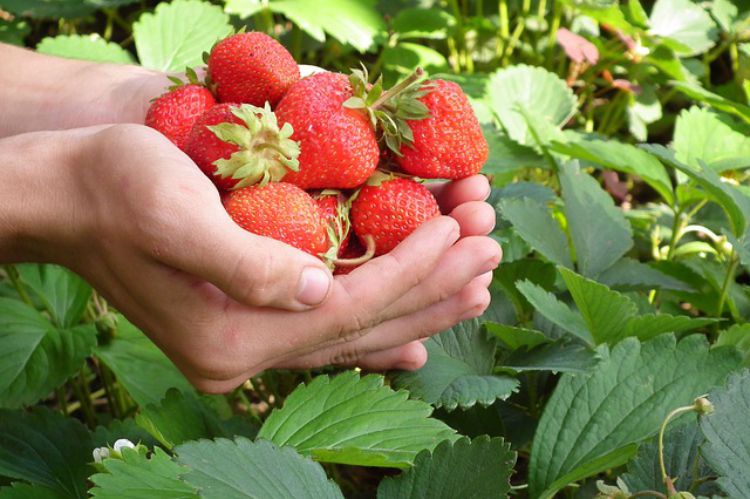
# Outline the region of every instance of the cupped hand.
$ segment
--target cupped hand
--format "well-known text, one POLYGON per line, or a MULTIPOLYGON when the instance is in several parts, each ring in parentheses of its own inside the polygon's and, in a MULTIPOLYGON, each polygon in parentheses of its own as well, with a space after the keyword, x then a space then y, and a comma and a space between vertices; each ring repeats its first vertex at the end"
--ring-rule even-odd
POLYGON ((483 201, 489 194, 489 183, 481 176, 431 186, 445 214, 424 224, 392 252, 372 260, 347 275, 333 277, 320 260, 275 240, 257 236, 240 229, 223 210, 218 192, 191 160, 157 132, 135 124, 88 129, 79 133, 83 146, 75 156, 69 175, 75 185, 65 223, 55 229, 55 259, 83 275, 130 320, 143 329, 197 387, 210 393, 230 390, 255 373, 273 367, 308 368, 329 364, 358 365, 372 369, 418 368, 425 362, 426 352, 419 340, 469 318, 480 315, 489 304, 488 285, 502 255, 498 244, 486 236, 494 226, 494 210, 483 201))

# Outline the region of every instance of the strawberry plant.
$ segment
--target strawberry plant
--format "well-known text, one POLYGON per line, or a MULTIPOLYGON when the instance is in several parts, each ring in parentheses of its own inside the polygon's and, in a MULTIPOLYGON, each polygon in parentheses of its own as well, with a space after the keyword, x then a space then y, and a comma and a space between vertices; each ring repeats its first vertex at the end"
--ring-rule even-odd
POLYGON ((25 498, 459 497, 584 498, 750 497, 750 324, 750 2, 675 0, 418 0, 171 0, 0 0, 0 40, 47 54, 177 73, 193 68, 153 101, 146 122, 184 151, 220 190, 228 216, 248 231, 283 241, 322 258, 341 275, 392 249, 415 228, 441 211, 428 187, 412 179, 460 179, 481 170, 492 182, 489 198, 498 218, 492 236, 504 246, 503 264, 492 275, 492 301, 486 312, 424 341, 429 358, 421 370, 378 373, 338 368, 264 371, 225 395, 207 395, 196 390, 153 342, 79 276, 60 266, 30 263, 3 266, 0 272, 0 499, 25 498), (331 71, 310 76, 309 64, 331 71))

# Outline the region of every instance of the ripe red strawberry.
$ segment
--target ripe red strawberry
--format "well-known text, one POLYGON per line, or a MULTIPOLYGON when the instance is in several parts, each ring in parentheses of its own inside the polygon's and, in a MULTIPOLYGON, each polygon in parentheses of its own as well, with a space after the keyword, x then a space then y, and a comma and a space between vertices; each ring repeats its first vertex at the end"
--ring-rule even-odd
POLYGON ((194 124, 204 112, 214 106, 216 102, 210 91, 203 86, 195 84, 189 84, 175 88, 153 101, 148 110, 145 120, 146 125, 159 131, 180 148, 184 150, 186 140, 194 124))
POLYGON ((316 203, 311 196, 301 189, 287 182, 272 182, 262 186, 256 185, 233 191, 228 195, 224 202, 225 209, 233 220, 244 229, 255 234, 276 239, 316 256, 324 254, 329 249, 328 232, 328 225, 316 203))
POLYGON ((440 214, 437 202, 430 191, 424 186, 411 180, 402 178, 381 181, 380 185, 367 185, 362 188, 352 205, 351 212, 352 227, 363 243, 366 236, 373 236, 375 243, 375 255, 381 255, 390 251, 424 222, 440 214))
POLYGON ((305 189, 324 188, 354 188, 364 183, 376 169, 380 154, 374 130, 366 114, 361 111, 344 107, 343 103, 352 96, 352 89, 347 76, 337 73, 319 73, 302 79, 293 86, 279 103, 275 111, 280 123, 290 123, 294 130, 292 138, 300 143, 299 172, 289 174, 283 179, 305 189))
POLYGON ((217 43, 212 49, 207 62, 209 79, 215 85, 217 96, 221 102, 247 103, 259 107, 268 102, 274 107, 293 84, 300 79, 299 69, 291 54, 276 40, 262 32, 249 32, 232 35, 217 43))
POLYGON ((186 141, 185 151, 206 175, 223 191, 283 178, 288 171, 296 169, 298 164, 296 158, 299 154, 299 145, 288 138, 293 131, 288 125, 279 129, 275 115, 267 108, 259 108, 246 104, 242 105, 223 103, 215 106, 202 115, 194 125, 186 141))
POLYGON ((428 108, 430 116, 425 119, 407 121, 413 135, 412 145, 403 144, 400 149, 401 156, 395 158, 399 166, 407 173, 424 178, 458 179, 467 177, 478 173, 488 158, 488 145, 484 137, 479 123, 466 96, 456 83, 442 80, 433 80, 429 82, 428 92, 419 99, 428 108))

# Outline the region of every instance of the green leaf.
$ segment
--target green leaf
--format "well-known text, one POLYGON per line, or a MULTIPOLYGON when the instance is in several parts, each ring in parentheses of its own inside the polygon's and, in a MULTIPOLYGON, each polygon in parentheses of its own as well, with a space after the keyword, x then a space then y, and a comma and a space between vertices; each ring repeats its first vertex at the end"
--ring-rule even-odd
POLYGON ((33 484, 52 489, 62 496, 69 498, 86 498, 86 479, 92 470, 88 464, 92 459, 93 448, 89 432, 80 422, 44 408, 36 408, 30 412, 18 411, 0 410, 0 476, 27 481, 33 484))
POLYGON ((677 81, 673 81, 672 84, 675 89, 681 92, 690 98, 707 104, 721 111, 736 115, 744 120, 745 122, 750 123, 750 106, 737 102, 733 101, 707 90, 696 84, 677 81))
POLYGON ((743 367, 750 367, 750 324, 736 324, 728 329, 719 332, 718 338, 715 343, 715 346, 734 346, 743 355, 743 367))
POLYGON ((6 298, 0 298, 0 407, 14 408, 33 403, 48 395, 52 390, 63 383, 79 370, 96 345, 96 329, 91 324, 64 329, 58 329, 45 317, 34 309, 22 302, 6 298))
POLYGON ((514 351, 500 361, 498 365, 498 369, 509 369, 520 372, 531 371, 547 371, 558 372, 587 373, 599 362, 599 356, 593 349, 576 341, 572 341, 567 338, 562 338, 555 341, 527 350, 523 348, 514 351))
POLYGON ((553 264, 537 259, 526 258, 528 259, 520 259, 507 263, 503 263, 503 268, 502 272, 494 272, 493 283, 505 293, 514 305, 517 315, 523 315, 526 311, 531 310, 531 306, 524 296, 516 286, 518 281, 526 280, 539 285, 546 289, 553 287, 557 274, 555 266, 553 264))
POLYGON ((541 331, 495 323, 485 323, 484 325, 488 333, 498 339, 501 347, 512 351, 523 348, 530 349, 552 341, 541 331))
POLYGON ((628 323, 638 312, 637 306, 627 297, 609 289, 605 286, 594 281, 585 278, 567 269, 559 268, 563 278, 585 322, 590 333, 596 344, 606 343, 613 344, 628 336, 628 323))
POLYGON ((599 275, 597 281, 611 288, 615 288, 631 290, 636 289, 644 290, 655 289, 662 289, 684 291, 691 291, 692 289, 689 285, 651 266, 628 257, 624 257, 599 275))
POLYGON ((91 491, 92 497, 99 499, 151 499, 157 497, 161 499, 196 499, 200 497, 196 488, 182 481, 180 477, 188 472, 188 469, 175 463, 163 449, 156 447, 150 458, 132 449, 122 449, 122 459, 105 459, 102 464, 107 472, 94 474, 90 480, 96 485, 91 491))
POLYGON ((703 53, 713 47, 718 33, 714 21, 703 8, 690 0, 656 0, 648 22, 651 34, 679 42, 671 48, 677 48, 680 55, 691 56, 703 53))
POLYGON ((595 277, 619 260, 633 245, 632 229, 621 211, 615 205, 610 195, 606 193, 592 177, 570 163, 561 167, 559 174, 565 208, 565 214, 576 255, 578 270, 587 277, 595 277))
POLYGON ((96 355, 113 371, 122 385, 136 402, 142 407, 152 404, 158 404, 164 396, 169 388, 175 387, 184 394, 195 391, 192 386, 164 354, 139 330, 122 316, 118 316, 117 331, 114 339, 108 344, 99 346, 96 351, 96 355))
POLYGON ((289 447, 279 448, 270 442, 262 440, 253 442, 245 438, 238 438, 234 440, 220 439, 213 441, 190 442, 179 446, 176 450, 179 462, 190 467, 190 471, 184 479, 201 491, 200 497, 208 499, 243 498, 262 499, 276 497, 323 499, 344 498, 336 483, 328 479, 323 469, 319 464, 301 456, 289 447))
POLYGON ((496 345, 495 341, 487 338, 477 319, 465 321, 446 331, 432 337, 424 343, 429 355, 427 362, 420 370, 399 373, 394 380, 394 387, 408 390, 411 396, 422 400, 436 407, 443 407, 448 410, 453 410, 457 407, 464 409, 480 404, 486 406, 499 399, 506 399, 518 388, 519 382, 511 377, 493 375, 496 345))
POLYGON ((642 147, 685 174, 702 187, 715 202, 720 205, 727 215, 735 235, 742 235, 748 227, 748 220, 750 216, 750 197, 746 196, 743 192, 730 184, 722 181, 718 174, 701 163, 700 169, 696 170, 678 160, 673 152, 660 145, 643 145, 642 147))
POLYGON ((381 15, 375 9, 375 0, 362 0, 355 2, 344 0, 319 0, 312 2, 305 0, 279 0, 270 2, 269 7, 274 11, 284 15, 312 37, 320 42, 324 41, 326 33, 343 43, 348 44, 361 52, 365 52, 373 46, 377 34, 386 29, 381 15))
POLYGON ((720 319, 706 318, 693 318, 686 316, 674 316, 666 314, 654 314, 638 315, 638 307, 630 298, 599 283, 585 278, 567 269, 560 268, 563 278, 596 343, 607 343, 612 345, 627 337, 634 336, 644 341, 666 332, 679 333, 699 328, 716 322, 720 319))
POLYGON ((510 174, 515 172, 523 168, 539 168, 548 169, 549 165, 543 156, 530 147, 521 145, 509 138, 505 133, 496 131, 493 127, 487 126, 483 126, 484 135, 488 143, 489 149, 489 155, 488 160, 483 167, 482 172, 493 175, 510 174))
MULTIPOLYGON (((697 490, 693 489, 694 484, 707 482, 713 474, 705 463, 700 451, 701 446, 705 440, 694 417, 690 423, 677 426, 671 426, 664 436, 664 460, 668 475, 676 479, 674 483, 677 490, 691 490, 695 493, 705 496, 712 496, 715 492, 714 487, 703 485, 697 490)), ((636 456, 628 465, 628 472, 621 477, 631 491, 654 490, 665 490, 659 463, 658 444, 655 438, 640 447, 636 456)))
POLYGON ((594 341, 588 330, 587 326, 580 314, 576 311, 571 310, 569 306, 559 300, 551 293, 527 280, 515 284, 517 288, 534 307, 537 311, 550 321, 571 334, 577 337, 589 345, 593 345, 594 341))
POLYGON ((502 438, 492 438, 484 436, 472 440, 463 438, 455 442, 446 441, 437 446, 432 453, 425 451, 418 455, 412 468, 395 477, 386 477, 379 485, 377 493, 378 499, 443 499, 504 497, 510 492, 509 480, 517 456, 502 438))
POLYGON ((383 385, 383 377, 371 375, 360 378, 357 373, 349 371, 335 377, 319 376, 307 385, 300 385, 286 400, 283 408, 273 411, 257 436, 281 446, 290 445, 303 455, 310 456, 319 461, 368 466, 406 467, 413 463, 417 453, 425 449, 433 449, 441 440, 458 438, 444 423, 429 417, 433 409, 423 401, 409 400, 407 392, 396 392, 383 385))
POLYGON ((548 208, 542 204, 530 198, 510 198, 499 201, 498 208, 502 216, 511 222, 516 232, 533 248, 553 263, 567 267, 572 267, 572 263, 567 239, 559 224, 553 219, 548 208))
POLYGON ((0 42, 7 43, 19 46, 24 46, 24 38, 29 35, 31 31, 29 24, 25 20, 19 19, 15 19, 12 21, 8 21, 0 19, 0 42))
POLYGON ((9 487, 4 487, 0 488, 0 499, 69 499, 70 496, 56 490, 41 486, 27 484, 19 482, 15 482, 9 487))
POLYGON ((659 193, 668 204, 672 204, 674 199, 672 183, 663 165, 654 157, 645 151, 632 145, 615 141, 593 140, 580 140, 576 142, 562 143, 557 142, 552 144, 552 149, 568 156, 586 161, 601 167, 639 176, 659 193))
POLYGON ((399 11, 392 21, 392 30, 397 33, 400 39, 420 38, 435 39, 446 39, 448 29, 455 24, 455 18, 443 10, 435 8, 406 8, 399 11))
POLYGON ((711 468, 719 474, 718 483, 721 488, 732 497, 750 497, 750 446, 750 420, 748 416, 750 409, 750 371, 745 370, 730 379, 726 388, 718 388, 708 396, 715 409, 713 413, 703 416, 700 422, 701 429, 707 441, 702 450, 704 458, 711 468))
MULTIPOLYGON (((219 418, 218 414, 199 397, 191 393, 184 394, 173 388, 171 388, 159 405, 150 404, 136 416, 136 422, 160 442, 169 449, 186 441, 204 438, 227 437, 233 436, 223 425, 223 421, 219 418)), ((248 420, 246 424, 248 428, 253 429, 248 420)))
POLYGON ((576 110, 576 98, 565 82, 556 75, 542 68, 523 65, 518 65, 498 70, 492 75, 488 87, 488 97, 490 106, 510 138, 523 145, 532 145, 536 144, 525 118, 518 107, 539 118, 546 124, 553 127, 560 127, 572 117, 576 110))
POLYGON ((84 16, 94 11, 97 7, 91 1, 71 0, 0 0, 0 8, 18 16, 29 17, 36 19, 75 18, 84 16))
POLYGON ((72 272, 60 266, 41 264, 22 264, 16 266, 23 282, 41 302, 44 307, 51 315, 56 324, 62 327, 69 327, 78 323, 85 309, 92 292, 91 287, 81 278, 72 272))
POLYGON ((419 67, 423 69, 429 74, 446 70, 448 66, 446 58, 439 52, 431 48, 414 43, 403 42, 394 47, 386 47, 383 51, 383 64, 388 70, 393 71, 401 75, 407 75, 411 73, 419 67))
POLYGON ((739 365, 738 355, 733 349, 721 348, 709 349, 705 337, 698 335, 690 336, 677 343, 673 335, 663 335, 643 344, 634 338, 627 338, 608 351, 605 346, 599 349, 604 360, 587 376, 564 374, 545 408, 536 433, 531 453, 529 484, 529 495, 533 497, 548 499, 564 486, 625 462, 635 451, 634 445, 654 435, 667 413, 674 408, 691 403, 694 398, 723 383, 727 375, 739 365))
POLYGON ((648 132, 647 125, 655 122, 661 119, 663 115, 662 106, 655 89, 654 85, 644 84, 641 87, 641 92, 636 95, 631 95, 627 110, 627 114, 630 132, 638 141, 645 142, 648 137, 648 132))
POLYGON ((744 161, 750 167, 750 127, 741 125, 726 115, 722 115, 705 108, 695 106, 687 110, 683 110, 679 115, 675 124, 673 147, 676 153, 676 158, 695 169, 699 169, 699 159, 716 170, 722 163, 744 161))
POLYGON ((153 13, 144 13, 133 26, 133 35, 137 52, 141 65, 147 68, 162 71, 182 71, 186 67, 202 66, 202 53, 208 51, 217 40, 229 34, 231 30, 228 17, 221 8, 199 0, 175 0, 170 3, 159 3, 153 13))
POLYGON ((238 15, 241 19, 245 19, 257 13, 262 11, 268 7, 267 3, 262 0, 225 0, 225 5, 224 10, 229 14, 233 14, 238 15))
POLYGON ((134 62, 132 55, 116 43, 108 42, 95 33, 91 35, 59 35, 55 37, 46 37, 35 47, 38 52, 50 55, 74 59, 125 64, 130 64, 134 62))

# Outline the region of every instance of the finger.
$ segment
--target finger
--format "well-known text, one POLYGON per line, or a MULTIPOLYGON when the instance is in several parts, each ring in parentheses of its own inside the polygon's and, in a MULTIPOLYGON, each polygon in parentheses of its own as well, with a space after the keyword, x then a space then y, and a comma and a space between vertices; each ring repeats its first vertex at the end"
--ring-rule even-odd
POLYGON ((457 206, 470 201, 483 201, 487 199, 491 192, 491 188, 488 179, 482 175, 475 175, 464 179, 448 182, 425 184, 437 199, 443 213, 449 213, 454 210, 457 206))
POLYGON ((193 215, 190 221, 189 230, 184 230, 172 246, 161 252, 163 262, 185 272, 213 283, 238 302, 249 306, 270 307, 298 311, 321 305, 329 294, 332 284, 332 276, 321 260, 282 242, 247 232, 234 223, 220 206, 210 217, 193 215))
POLYGON ((502 251, 498 243, 491 238, 480 236, 470 236, 459 241, 446 253, 440 263, 428 278, 405 294, 383 314, 390 318, 406 315, 435 303, 442 301, 458 292, 478 276, 494 270, 498 265, 502 256, 502 251))
POLYGON ((421 341, 415 341, 400 346, 389 349, 370 353, 365 355, 357 362, 356 366, 366 370, 373 371, 404 370, 415 370, 421 368, 426 363, 428 355, 426 349, 421 341))
POLYGON ((487 203, 482 201, 470 201, 457 206, 449 215, 458 221, 461 231, 461 237, 473 236, 489 234, 494 229, 496 221, 496 213, 493 207, 487 203))
POLYGON ((382 323, 356 339, 328 346, 304 355, 288 356, 277 362, 276 368, 309 368, 332 364, 337 365, 357 365, 370 354, 396 348, 433 335, 445 330, 462 321, 477 317, 482 314, 489 304, 490 298, 489 291, 481 284, 472 284, 448 299, 413 314, 382 323))
POLYGON ((347 275, 337 276, 333 294, 327 306, 340 316, 342 310, 347 311, 350 319, 347 324, 349 331, 358 331, 384 320, 383 311, 401 297, 430 276, 435 271, 436 267, 458 238, 460 230, 455 220, 449 217, 441 216, 432 219, 423 224, 392 251, 368 262, 347 275))

